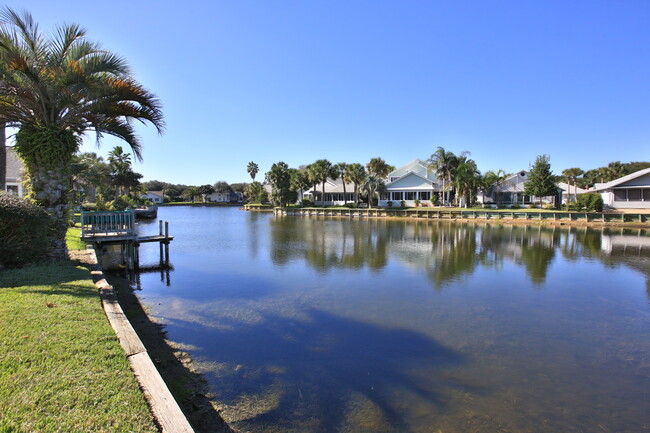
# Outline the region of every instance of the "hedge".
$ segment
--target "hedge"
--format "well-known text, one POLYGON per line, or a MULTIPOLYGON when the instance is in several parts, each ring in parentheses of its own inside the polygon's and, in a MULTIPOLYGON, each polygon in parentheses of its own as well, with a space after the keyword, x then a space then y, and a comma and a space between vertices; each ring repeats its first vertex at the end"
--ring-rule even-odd
POLYGON ((48 248, 48 236, 51 225, 51 219, 45 210, 21 198, 0 192, 0 266, 16 267, 44 259, 48 248))

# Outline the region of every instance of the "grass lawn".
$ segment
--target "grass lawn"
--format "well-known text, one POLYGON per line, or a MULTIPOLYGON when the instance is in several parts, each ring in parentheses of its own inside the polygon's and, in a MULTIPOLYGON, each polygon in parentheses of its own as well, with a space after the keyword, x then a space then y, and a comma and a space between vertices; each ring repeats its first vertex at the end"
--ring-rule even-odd
POLYGON ((123 351, 104 314, 97 291, 85 268, 67 262, 0 271, 0 432, 157 432, 152 416, 123 351))
POLYGON ((86 244, 80 238, 81 233, 81 229, 76 227, 68 228, 66 235, 66 240, 67 246, 69 250, 75 250, 86 249, 86 244))

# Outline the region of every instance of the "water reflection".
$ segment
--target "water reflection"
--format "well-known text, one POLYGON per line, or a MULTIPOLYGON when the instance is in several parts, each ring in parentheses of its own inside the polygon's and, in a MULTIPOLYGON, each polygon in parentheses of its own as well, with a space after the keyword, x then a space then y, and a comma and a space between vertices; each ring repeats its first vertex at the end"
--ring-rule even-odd
POLYGON ((650 238, 645 230, 598 230, 579 228, 453 223, 449 222, 285 217, 215 208, 197 209, 160 208, 173 227, 171 284, 156 273, 141 274, 141 297, 166 327, 167 336, 190 352, 209 381, 222 414, 241 432, 360 432, 515 431, 519 432, 642 431, 650 422, 650 339, 650 310, 646 291, 650 277, 650 238))
POLYGON ((270 252, 273 263, 280 265, 302 260, 319 273, 331 272, 338 268, 359 269, 366 267, 372 271, 379 271, 387 266, 391 257, 411 267, 423 268, 436 289, 441 289, 447 284, 474 273, 478 266, 500 269, 505 261, 524 267, 531 282, 538 287, 544 283, 557 254, 570 261, 584 256, 595 258, 606 264, 626 265, 646 275, 650 282, 650 267, 646 265, 650 255, 650 237, 644 229, 601 229, 479 224, 461 224, 437 222, 368 220, 341 221, 292 217, 278 217, 270 220, 272 242, 270 252))

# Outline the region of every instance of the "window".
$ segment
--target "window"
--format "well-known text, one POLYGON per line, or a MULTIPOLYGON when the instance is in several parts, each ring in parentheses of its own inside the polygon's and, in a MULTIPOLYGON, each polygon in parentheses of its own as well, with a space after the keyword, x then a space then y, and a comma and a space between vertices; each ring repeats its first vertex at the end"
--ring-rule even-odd
POLYGON ((641 201, 641 195, 642 191, 639 189, 628 189, 628 201, 641 201))
POLYGON ((650 201, 650 189, 643 189, 643 201, 650 201))
POLYGON ((16 185, 6 185, 6 188, 7 194, 12 195, 18 195, 18 186, 16 185))
POLYGON ((420 200, 430 200, 430 197, 431 193, 427 191, 419 192, 420 200))
POLYGON ((389 193, 385 192, 381 192, 380 195, 380 199, 383 200, 389 200, 389 193))
POLYGON ((392 200, 402 200, 403 198, 403 192, 399 191, 397 192, 392 192, 392 200))
POLYGON ((627 190, 623 189, 617 189, 619 190, 614 190, 614 200, 617 201, 627 201, 627 193, 626 195, 627 190))
POLYGON ((415 200, 416 198, 416 192, 415 192, 410 191, 406 192, 406 200, 415 200))

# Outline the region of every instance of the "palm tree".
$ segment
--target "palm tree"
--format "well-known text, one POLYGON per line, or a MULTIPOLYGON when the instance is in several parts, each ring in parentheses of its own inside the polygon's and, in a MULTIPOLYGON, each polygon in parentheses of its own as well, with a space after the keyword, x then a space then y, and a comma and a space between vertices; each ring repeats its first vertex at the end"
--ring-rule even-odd
POLYGON ((575 195, 573 196, 577 199, 577 177, 583 175, 584 171, 579 168, 571 168, 563 170, 562 175, 566 177, 567 183, 567 211, 569 211, 569 207, 571 199, 571 182, 574 182, 575 191, 574 189, 575 195))
POLYGON ((321 193, 321 203, 324 208, 325 205, 325 184, 328 178, 335 179, 337 174, 331 162, 326 159, 320 159, 313 163, 313 172, 316 178, 322 184, 321 193))
POLYGON ((381 179, 385 179, 389 173, 395 170, 395 167, 390 165, 385 162, 382 158, 376 157, 377 158, 372 158, 366 166, 368 173, 377 177, 381 179))
POLYGON ((439 146, 435 152, 430 157, 427 161, 428 163, 427 168, 435 173, 437 177, 441 179, 442 183, 442 205, 443 205, 449 202, 450 191, 448 191, 448 184, 451 183, 453 170, 457 162, 457 158, 453 152, 446 151, 443 147, 439 146), (443 198, 447 190, 447 199, 443 198))
POLYGON ((45 208, 53 217, 51 258, 62 259, 67 258, 65 242, 71 186, 71 160, 81 143, 81 138, 85 131, 95 131, 99 143, 104 133, 124 140, 130 146, 136 159, 141 160, 141 145, 132 124, 134 120, 151 123, 162 133, 164 125, 160 103, 156 97, 141 86, 131 75, 125 60, 87 40, 85 30, 75 24, 58 27, 51 35, 43 35, 29 13, 18 14, 8 7, 0 15, 0 118, 6 122, 6 126, 19 128, 14 148, 25 164, 30 183, 30 198, 45 208))
POLYGON ((88 195, 84 198, 89 202, 95 202, 98 189, 103 192, 105 186, 108 182, 110 175, 109 165, 104 162, 103 158, 95 153, 83 153, 79 155, 75 155, 72 169, 73 179, 73 184, 78 189, 84 191, 88 195))
POLYGON ((368 204, 369 208, 372 208, 372 200, 374 196, 375 192, 379 191, 384 185, 383 180, 379 177, 373 174, 369 174, 365 179, 363 186, 364 190, 368 193, 368 204))
POLYGON ((259 167, 258 166, 255 162, 252 161, 248 163, 247 167, 247 171, 251 177, 254 182, 256 175, 259 171, 259 167))
POLYGON ((346 182, 349 182, 347 170, 348 164, 344 162, 343 162, 336 164, 334 167, 337 172, 337 178, 340 178, 343 186, 344 204, 347 204, 347 199, 346 182))
POLYGON ((458 164, 454 170, 454 183, 459 196, 458 198, 461 205, 460 200, 463 199, 464 203, 464 207, 468 207, 476 190, 477 190, 480 184, 480 173, 474 160, 468 158, 469 153, 464 152, 458 159, 458 164))
POLYGON ((352 163, 347 166, 347 175, 349 179, 354 185, 355 205, 359 205, 359 188, 363 183, 366 177, 366 172, 363 165, 356 163, 352 163))

